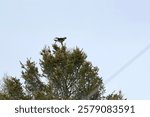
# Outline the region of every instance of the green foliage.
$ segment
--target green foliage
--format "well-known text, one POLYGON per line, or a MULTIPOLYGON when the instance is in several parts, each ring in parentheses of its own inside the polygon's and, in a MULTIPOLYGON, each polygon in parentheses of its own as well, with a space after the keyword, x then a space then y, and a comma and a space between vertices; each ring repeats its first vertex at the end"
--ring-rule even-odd
MULTIPOLYGON (((122 100, 123 99, 123 95, 121 91, 120 91, 117 93, 114 92, 110 94, 105 98, 108 100, 122 100)), ((125 98, 125 100, 126 100, 126 99, 125 98)))
POLYGON ((4 84, 3 89, 0 93, 0 99, 10 99, 15 100, 22 99, 26 99, 25 95, 23 91, 22 84, 21 85, 20 80, 13 77, 8 77, 8 75, 5 79, 4 77, 4 82, 5 86, 4 84))
POLYGON ((87 56, 82 50, 77 47, 72 50, 67 49, 66 45, 64 45, 62 41, 61 44, 56 44, 56 43, 52 45, 52 49, 51 50, 49 46, 44 47, 40 53, 41 54, 41 58, 39 61, 40 68, 37 67, 35 62, 30 59, 27 59, 26 63, 24 64, 20 62, 22 69, 22 73, 21 78, 23 83, 20 82, 20 80, 13 77, 10 77, 4 78, 4 83, 0 93, 0 99, 42 99, 42 100, 46 99, 50 100, 51 99, 59 99, 66 100, 71 99, 69 100, 78 99, 78 100, 85 99, 91 99, 89 100, 98 99, 123 99, 123 97, 119 92, 119 96, 118 94, 111 94, 107 96, 104 96, 105 90, 102 78, 98 76, 98 67, 93 66, 91 62, 87 61, 87 56))

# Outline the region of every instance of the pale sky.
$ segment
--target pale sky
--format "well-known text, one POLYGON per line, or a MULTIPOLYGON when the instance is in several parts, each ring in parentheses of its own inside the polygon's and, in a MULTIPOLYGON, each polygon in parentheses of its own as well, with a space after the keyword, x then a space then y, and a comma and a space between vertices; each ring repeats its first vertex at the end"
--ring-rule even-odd
MULTIPOLYGON (((38 63, 40 56, 39 52, 46 45, 51 45, 53 42, 53 38, 57 36, 61 37, 66 36, 67 38, 66 43, 69 48, 72 48, 77 46, 85 51, 88 56, 88 60, 92 62, 94 66, 98 66, 100 70, 99 75, 103 78, 104 82, 106 81, 125 64, 129 61, 135 56, 144 48, 150 43, 150 0, 0 0, 0 54, 1 52, 0 61, 0 78, 2 78, 5 74, 15 76, 19 78, 21 74, 21 70, 20 66, 19 61, 25 62, 26 58, 30 58, 30 57, 38 63)), ((109 82, 105 85, 106 87, 106 91, 109 93, 115 91, 122 90, 125 97, 129 99, 150 99, 150 50, 147 50, 143 55, 138 58, 129 66, 121 72, 109 82)))

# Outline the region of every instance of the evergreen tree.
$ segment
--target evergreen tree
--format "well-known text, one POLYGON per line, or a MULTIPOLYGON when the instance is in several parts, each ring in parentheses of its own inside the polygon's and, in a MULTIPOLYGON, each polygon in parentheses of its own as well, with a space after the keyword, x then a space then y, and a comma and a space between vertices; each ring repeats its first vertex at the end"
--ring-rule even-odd
POLYGON ((41 58, 39 62, 40 68, 37 67, 35 62, 30 59, 27 59, 26 63, 24 64, 20 62, 22 69, 22 74, 21 79, 25 82, 21 83, 20 80, 13 77, 10 77, 4 78, 4 83, 0 92, 0 99, 46 99, 50 100, 53 99, 70 100, 75 99, 79 100, 84 99, 88 99, 92 100, 99 99, 123 99, 121 92, 119 94, 115 94, 113 93, 107 96, 104 96, 105 90, 103 82, 102 77, 99 77, 98 72, 98 67, 93 66, 91 62, 87 60, 87 56, 83 51, 83 50, 77 47, 72 50, 67 49, 66 45, 62 43, 66 38, 65 36, 65 39, 61 38, 57 38, 57 41, 55 38, 56 43, 52 45, 52 49, 51 50, 49 46, 45 46, 40 53, 42 57, 41 58))
MULTIPOLYGON (((106 98, 108 100, 122 100, 123 98, 122 92, 120 90, 118 93, 112 92, 114 93, 109 94, 106 98)), ((125 100, 126 100, 126 99, 125 98, 125 100)))
POLYGON ((20 82, 20 80, 13 77, 8 77, 7 75, 4 79, 4 84, 3 88, 0 93, 0 99, 13 99, 18 100, 21 99, 19 100, 23 99, 27 99, 25 96, 22 85, 20 82))

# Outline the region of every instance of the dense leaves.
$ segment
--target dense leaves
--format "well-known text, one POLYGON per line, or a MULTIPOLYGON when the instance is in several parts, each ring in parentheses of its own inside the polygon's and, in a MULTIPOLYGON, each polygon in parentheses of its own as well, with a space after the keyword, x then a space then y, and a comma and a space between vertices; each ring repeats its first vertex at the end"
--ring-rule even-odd
POLYGON ((30 59, 27 59, 26 63, 24 64, 20 62, 22 70, 21 80, 18 79, 13 77, 8 77, 4 78, 4 82, 0 92, 0 99, 49 99, 47 100, 54 99, 64 99, 62 100, 71 99, 79 99, 77 100, 86 99, 91 99, 89 100, 98 99, 123 99, 121 92, 119 94, 115 94, 113 93, 107 96, 104 96, 105 90, 102 78, 100 77, 99 76, 98 71, 99 71, 98 67, 93 66, 91 62, 87 60, 87 56, 83 51, 83 50, 77 47, 71 50, 67 49, 66 45, 64 45, 61 40, 61 43, 56 43, 52 45, 52 49, 51 50, 49 46, 44 47, 42 51, 40 52, 41 56, 41 58, 39 61, 39 67, 37 67, 35 62, 30 59))

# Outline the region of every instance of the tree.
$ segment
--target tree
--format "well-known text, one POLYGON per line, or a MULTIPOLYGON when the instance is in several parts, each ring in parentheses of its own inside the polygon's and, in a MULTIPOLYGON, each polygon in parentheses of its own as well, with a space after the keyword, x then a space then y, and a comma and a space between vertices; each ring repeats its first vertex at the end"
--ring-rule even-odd
MULTIPOLYGON (((118 93, 112 92, 114 93, 109 94, 106 98, 108 100, 122 100, 123 98, 122 92, 120 90, 118 93)), ((126 99, 125 98, 125 100, 126 100, 126 99)))
POLYGON ((98 67, 93 66, 91 62, 87 60, 87 56, 83 51, 83 50, 77 47, 71 50, 67 49, 67 46, 63 44, 63 42, 66 38, 62 41, 58 40, 60 38, 57 38, 57 39, 59 43, 56 43, 52 44, 52 49, 50 49, 50 46, 45 46, 40 53, 42 57, 39 61, 40 68, 38 67, 37 66, 35 62, 30 59, 27 59, 26 63, 24 64, 20 62, 22 69, 21 81, 18 79, 14 77, 10 77, 4 78, 4 83, 0 92, 0 99, 55 99, 61 99, 65 100, 70 99, 79 99, 77 100, 86 99, 94 100, 97 99, 123 99, 122 93, 116 94, 113 93, 107 96, 104 96, 105 90, 105 88, 103 82, 102 77, 99 77, 98 72, 98 67))
POLYGON ((15 100, 20 99, 27 99, 24 95, 23 89, 21 85, 20 80, 13 77, 10 77, 6 76, 5 80, 4 78, 4 82, 5 86, 4 84, 3 89, 0 93, 0 99, 17 99, 15 100))

